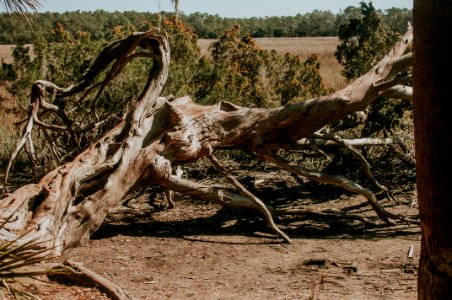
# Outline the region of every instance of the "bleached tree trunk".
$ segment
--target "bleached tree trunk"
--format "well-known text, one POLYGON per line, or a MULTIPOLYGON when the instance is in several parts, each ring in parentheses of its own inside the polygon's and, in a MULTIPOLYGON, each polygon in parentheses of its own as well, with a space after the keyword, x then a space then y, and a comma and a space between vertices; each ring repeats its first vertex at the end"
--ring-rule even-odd
MULTIPOLYGON (((273 229, 288 240, 274 225, 265 205, 230 176, 213 155, 214 149, 240 149, 254 152, 260 157, 286 170, 311 179, 343 187, 351 191, 364 195, 380 217, 389 223, 398 218, 383 209, 378 203, 372 192, 342 176, 333 176, 304 169, 292 164, 277 156, 274 151, 281 148, 294 149, 300 146, 299 140, 313 135, 318 130, 328 124, 336 121, 355 111, 364 109, 379 96, 403 92, 405 98, 409 90, 400 85, 404 79, 394 76, 411 65, 411 54, 404 53, 410 44, 412 34, 410 30, 386 57, 367 73, 342 90, 327 96, 273 109, 246 108, 223 102, 210 106, 204 106, 193 103, 189 97, 173 99, 158 96, 167 77, 170 51, 165 33, 151 32, 129 38, 129 44, 142 46, 149 51, 148 56, 155 60, 145 89, 126 118, 72 161, 57 168, 42 178, 38 183, 24 186, 0 200, 0 209, 3 217, 12 214, 0 236, 4 237, 26 233, 25 239, 38 238, 44 241, 43 245, 58 255, 63 249, 85 242, 96 231, 110 211, 132 190, 143 185, 157 185, 188 195, 230 206, 250 208, 263 212, 273 229), (171 166, 195 161, 202 157, 208 157, 240 192, 235 193, 218 188, 189 181, 172 175, 171 166)), ((45 91, 67 95, 86 88, 91 74, 68 89, 60 89, 49 83, 38 81, 33 88, 32 101, 43 104, 45 91)), ((101 58, 93 64, 93 68, 104 68, 101 58)), ((130 54, 124 61, 129 61, 134 54, 130 54)))

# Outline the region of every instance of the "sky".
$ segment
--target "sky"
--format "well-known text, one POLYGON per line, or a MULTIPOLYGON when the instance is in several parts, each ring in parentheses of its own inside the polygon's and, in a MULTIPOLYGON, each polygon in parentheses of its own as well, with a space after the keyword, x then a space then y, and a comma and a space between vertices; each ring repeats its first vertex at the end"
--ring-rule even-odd
MULTIPOLYGON (((337 13, 349 6, 358 6, 362 0, 179 0, 179 10, 187 15, 196 12, 207 13, 213 15, 217 14, 223 17, 245 18, 252 17, 281 16, 293 16, 299 13, 303 14, 317 10, 329 11, 337 13)), ((52 0, 41 0, 42 6, 39 12, 49 11, 54 12, 74 11, 78 10, 83 11, 93 11, 99 9, 107 11, 146 11, 150 12, 167 11, 173 11, 174 7, 169 0, 74 0, 70 1, 52 0)), ((413 0, 372 0, 374 7, 384 10, 392 7, 412 9, 413 0)), ((4 11, 4 7, 0 7, 0 11, 4 11)))

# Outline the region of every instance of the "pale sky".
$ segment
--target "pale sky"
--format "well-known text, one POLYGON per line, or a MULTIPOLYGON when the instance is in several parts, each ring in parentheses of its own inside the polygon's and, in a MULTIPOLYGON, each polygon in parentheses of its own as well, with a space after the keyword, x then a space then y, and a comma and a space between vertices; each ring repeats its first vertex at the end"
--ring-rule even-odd
MULTIPOLYGON (((329 10, 334 13, 349 6, 358 6, 362 0, 179 0, 179 9, 187 15, 194 12, 198 12, 207 13, 213 15, 217 14, 223 17, 234 17, 238 18, 276 16, 293 16, 298 13, 302 14, 310 12, 316 9, 325 11, 329 10)), ((56 12, 73 11, 77 10, 84 11, 93 11, 99 9, 110 11, 144 11, 153 12, 174 10, 170 0, 74 0, 70 1, 54 0, 42 0, 42 8, 38 11, 43 12, 47 11, 56 12)), ((384 10, 392 7, 412 9, 413 0, 372 0, 374 7, 384 10)), ((4 8, 0 6, 0 11, 4 11, 4 8)))

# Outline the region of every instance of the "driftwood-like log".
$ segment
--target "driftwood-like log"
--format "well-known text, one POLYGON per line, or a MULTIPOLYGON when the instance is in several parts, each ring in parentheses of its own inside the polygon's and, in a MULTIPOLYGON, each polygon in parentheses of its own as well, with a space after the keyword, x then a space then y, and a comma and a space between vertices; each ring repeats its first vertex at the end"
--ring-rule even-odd
POLYGON ((60 281, 66 284, 71 283, 78 285, 93 287, 97 288, 108 296, 111 300, 130 300, 134 299, 132 296, 116 284, 79 263, 68 260, 61 264, 54 266, 50 271, 52 275, 47 276, 51 279, 56 281, 60 281))
MULTIPOLYGON (((379 96, 403 91, 404 99, 411 90, 400 87, 405 81, 395 75, 411 66, 412 56, 405 53, 413 37, 410 29, 390 52, 372 69, 343 89, 327 96, 287 105, 276 109, 246 108, 222 101, 215 105, 209 106, 198 105, 188 97, 171 99, 159 96, 168 74, 170 51, 166 34, 155 31, 137 34, 118 42, 104 50, 86 75, 71 88, 63 89, 50 83, 38 81, 33 88, 32 101, 44 108, 46 91, 63 97, 94 88, 90 84, 101 70, 105 70, 110 62, 114 62, 103 83, 97 86, 102 90, 108 81, 119 73, 127 62, 138 56, 153 58, 153 65, 146 85, 131 111, 126 117, 99 140, 85 150, 72 161, 57 168, 46 175, 36 184, 25 185, 0 200, 0 210, 4 215, 13 214, 5 228, 15 234, 26 234, 24 239, 40 238, 44 245, 57 255, 66 248, 85 242, 98 228, 109 213, 129 193, 140 186, 153 185, 224 205, 255 209, 263 212, 273 229, 287 240, 286 236, 272 223, 272 216, 267 214, 271 210, 235 181, 212 155, 213 150, 239 149, 254 153, 263 159, 287 171, 309 179, 340 186, 350 191, 364 195, 377 213, 385 221, 392 224, 405 218, 389 213, 380 205, 371 191, 342 176, 334 176, 304 169, 277 156, 274 149, 298 149, 304 138, 310 138, 325 125, 336 122, 353 112, 363 110, 379 96), (240 192, 236 193, 183 179, 172 174, 172 167, 197 160, 207 156, 240 192), (148 51, 138 55, 134 52, 138 46, 148 51)), ((67 130, 78 131, 69 120, 65 120, 67 130)), ((337 139, 332 141, 336 144, 346 142, 337 139)), ((21 140, 20 145, 27 139, 28 135, 21 140)), ((325 137, 314 136, 317 140, 325 137)))

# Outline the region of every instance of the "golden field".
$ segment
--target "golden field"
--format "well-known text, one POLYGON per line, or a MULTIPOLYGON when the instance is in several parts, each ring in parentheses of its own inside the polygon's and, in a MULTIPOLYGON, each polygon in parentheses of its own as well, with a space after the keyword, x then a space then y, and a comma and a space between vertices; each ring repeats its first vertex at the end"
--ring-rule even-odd
MULTIPOLYGON (((342 68, 334 56, 334 53, 339 42, 338 37, 292 37, 290 38, 256 38, 255 40, 258 46, 263 49, 274 50, 283 55, 287 53, 300 55, 302 59, 308 58, 311 54, 316 53, 318 56, 320 63, 320 72, 326 86, 337 90, 343 88, 346 83, 345 79, 341 74, 342 68)), ((201 54, 205 55, 209 54, 208 49, 209 45, 216 40, 210 39, 198 39, 198 45, 201 50, 201 54)))
MULTIPOLYGON (((13 45, 0 45, 0 61, 4 61, 6 63, 11 63, 12 61, 12 48, 15 46, 13 45)), ((33 45, 29 44, 24 45, 32 50, 33 49, 33 45)))
POLYGON ((11 63, 11 57, 12 45, 0 45, 0 60, 1 60, 7 63, 11 63))
POLYGON ((19 138, 18 133, 13 123, 18 120, 18 116, 8 112, 14 107, 15 103, 11 97, 6 91, 3 86, 0 85, 0 167, 1 163, 7 161, 13 150, 16 142, 19 138))

